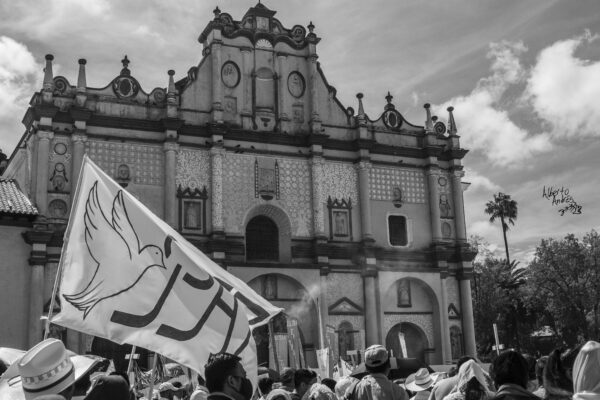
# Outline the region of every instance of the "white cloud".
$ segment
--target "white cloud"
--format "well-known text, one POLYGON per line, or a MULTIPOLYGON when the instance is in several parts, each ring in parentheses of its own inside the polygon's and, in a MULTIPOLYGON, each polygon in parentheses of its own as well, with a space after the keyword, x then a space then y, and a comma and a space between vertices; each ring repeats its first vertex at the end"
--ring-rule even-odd
POLYGON ((42 65, 37 64, 31 52, 22 44, 9 37, 0 36, 0 126, 4 127, 0 135, 0 146, 7 154, 17 142, 24 129, 20 123, 20 117, 27 108, 28 102, 37 87, 42 87, 40 82, 42 65))
POLYGON ((484 237, 486 240, 490 240, 495 237, 500 233, 500 225, 495 226, 487 220, 480 220, 472 223, 468 228, 469 235, 476 235, 484 237))
POLYGON ((414 91, 411 93, 411 97, 412 105, 413 107, 417 107, 419 105, 420 101, 420 97, 418 93, 414 91))
POLYGON ((522 42, 513 43, 504 41, 500 43, 492 43, 487 57, 493 60, 491 67, 491 75, 480 80, 475 88, 469 95, 456 97, 435 109, 443 109, 452 104, 455 108, 455 116, 464 147, 477 151, 483 152, 492 163, 498 165, 516 167, 523 161, 536 154, 547 151, 552 148, 549 135, 545 133, 532 135, 526 130, 511 120, 509 113, 500 103, 509 86, 521 83, 526 75, 525 71, 520 62, 519 56, 527 50, 522 42))
POLYGON ((578 136, 593 136, 598 135, 600 123, 600 109, 597 104, 600 97, 600 61, 590 61, 577 58, 574 54, 577 49, 589 45, 600 37, 587 32, 581 36, 571 39, 557 42, 541 51, 529 77, 526 95, 539 116, 553 125, 552 135, 557 138, 566 138, 578 136))
POLYGON ((476 191, 481 190, 491 192, 496 192, 501 190, 500 186, 493 182, 488 178, 471 169, 467 168, 465 172, 465 181, 472 183, 468 190, 476 191))
POLYGON ((29 0, 24 0, 17 2, 10 2, 0 3, 0 15, 11 15, 10 19, 3 21, 4 28, 10 31, 23 33, 29 37, 43 41, 61 36, 66 31, 75 32, 80 36, 92 27, 88 25, 82 26, 82 22, 92 19, 96 21, 106 20, 109 15, 111 8, 108 0, 96 0, 92 1, 74 0, 33 1, 29 0))

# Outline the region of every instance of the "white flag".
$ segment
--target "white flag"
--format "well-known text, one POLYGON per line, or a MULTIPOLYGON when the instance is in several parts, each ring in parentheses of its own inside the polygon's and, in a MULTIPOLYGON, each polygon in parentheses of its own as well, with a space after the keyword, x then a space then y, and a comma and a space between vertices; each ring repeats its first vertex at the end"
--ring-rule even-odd
POLYGON ((60 288, 62 311, 52 319, 53 323, 121 343, 127 343, 152 350, 202 373, 210 354, 225 352, 239 355, 250 379, 255 379, 257 372, 256 351, 251 329, 264 323, 281 311, 253 291, 250 287, 215 263, 149 210, 108 176, 86 156, 83 165, 66 234, 59 268, 63 270, 60 288))

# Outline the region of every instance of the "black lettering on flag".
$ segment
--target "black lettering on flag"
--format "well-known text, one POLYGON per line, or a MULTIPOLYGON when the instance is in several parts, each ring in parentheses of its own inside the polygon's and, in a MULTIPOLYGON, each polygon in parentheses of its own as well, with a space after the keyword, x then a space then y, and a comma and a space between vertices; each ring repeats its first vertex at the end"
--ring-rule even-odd
MULTIPOLYGON (((156 333, 160 335, 174 340, 183 341, 191 340, 199 334, 207 320, 212 314, 215 308, 219 308, 230 318, 228 328, 224 340, 222 348, 219 352, 225 352, 229 346, 235 325, 239 307, 238 299, 234 297, 234 304, 232 309, 223 299, 224 288, 221 284, 215 296, 206 309, 202 316, 193 328, 186 331, 164 324, 160 326, 156 333)), ((186 273, 184 281, 193 287, 202 289, 207 287, 207 281, 201 281, 186 273)), ((237 351, 241 352, 246 345, 249 338, 247 338, 237 351)))
MULTIPOLYGON (((245 296, 239 291, 237 291, 234 296, 235 298, 240 300, 248 309, 256 315, 256 317, 249 321, 249 325, 254 325, 263 321, 269 318, 268 312, 245 296)), ((217 277, 214 278, 231 293, 233 286, 222 280, 217 277)))
POLYGON ((250 335, 251 333, 250 329, 249 329, 245 338, 241 345, 239 347, 234 353, 234 355, 239 356, 240 354, 245 348, 248 344, 250 339, 250 335))
POLYGON ((181 264, 177 264, 166 286, 153 309, 147 315, 137 315, 115 310, 111 317, 111 322, 134 328, 141 328, 146 326, 152 322, 158 315, 172 289, 177 278, 182 268, 181 264))
POLYGON ((194 277, 188 273, 187 272, 184 276, 183 280, 187 283, 194 288, 202 290, 206 290, 211 288, 213 286, 214 282, 214 281, 211 275, 209 275, 208 279, 204 280, 200 280, 200 279, 194 277))

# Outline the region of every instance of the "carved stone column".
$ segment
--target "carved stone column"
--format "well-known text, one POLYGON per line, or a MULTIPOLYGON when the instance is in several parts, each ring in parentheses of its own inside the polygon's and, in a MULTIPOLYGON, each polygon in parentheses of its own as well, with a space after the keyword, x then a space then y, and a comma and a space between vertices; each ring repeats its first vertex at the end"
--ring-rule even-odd
POLYGON ((71 201, 73 201, 75 194, 75 189, 77 185, 80 172, 85 152, 85 144, 87 140, 87 135, 84 133, 75 133, 71 136, 72 150, 72 155, 71 180, 72 184, 71 197, 71 201))
POLYGON ((367 347, 371 345, 380 343, 379 323, 378 318, 379 314, 377 304, 377 270, 373 269, 368 269, 363 272, 365 307, 365 327, 366 345, 367 347))
MULTIPOLYGON (((43 313, 44 271, 44 264, 31 264, 30 293, 30 300, 28 317, 29 335, 28 341, 30 348, 42 340, 43 328, 43 323, 40 319, 43 313)), ((34 245, 34 252, 37 246, 43 246, 43 250, 39 250, 45 252, 45 245, 34 245)))
POLYGON ((36 344, 42 339, 43 329, 43 322, 39 319, 43 315, 44 297, 44 278, 45 268, 47 261, 47 245, 52 238, 53 232, 48 230, 46 226, 36 224, 33 230, 27 231, 23 234, 26 243, 32 246, 31 254, 29 260, 31 271, 29 289, 28 331, 28 342, 30 347, 36 344))
MULTIPOLYGON (((278 81, 278 90, 279 94, 278 97, 279 103, 278 105, 280 126, 284 125, 289 119, 287 112, 286 96, 287 84, 287 75, 285 69, 285 62, 287 58, 287 54, 279 53, 277 55, 277 69, 278 67, 277 73, 279 78, 278 81)), ((284 127, 287 129, 287 126, 284 127)))
POLYGON ((436 167, 429 167, 427 172, 429 195, 429 201, 431 221, 432 237, 433 241, 440 241, 442 238, 440 217, 439 198, 438 183, 439 173, 439 169, 436 167))
POLYGON ((242 97, 241 101, 242 105, 241 111, 242 125, 244 129, 252 129, 253 122, 252 119, 252 76, 253 64, 251 59, 252 49, 249 47, 241 47, 242 57, 242 69, 241 73, 242 87, 242 97))
MULTIPOLYGON (((463 272, 460 278, 461 309, 463 328, 463 332, 465 344, 465 355, 474 356, 476 355, 476 346, 474 326, 474 321, 472 303, 471 287, 470 282, 471 282, 472 272, 463 272)), ((470 262, 463 262, 463 268, 465 268, 465 263, 467 269, 471 269, 470 262)))
POLYGON ((177 229, 177 210, 176 191, 177 193, 176 182, 177 155, 179 148, 179 144, 172 142, 164 142, 165 164, 164 198, 164 220, 173 228, 177 229))
POLYGON ((373 239, 371 217, 370 192, 370 182, 369 173, 372 166, 370 162, 366 161, 360 161, 357 165, 359 184, 360 212, 362 232, 362 240, 372 241, 373 239))
POLYGON ((313 215, 313 228, 315 237, 326 237, 325 228, 324 202, 322 201, 324 198, 324 191, 322 179, 324 172, 324 161, 322 157, 318 156, 313 156, 311 162, 312 199, 313 215))
POLYGON ((444 260, 443 262, 439 262, 439 266, 442 271, 440 275, 440 282, 441 286, 440 295, 440 326, 442 341, 442 359, 444 364, 452 361, 452 357, 449 326, 448 315, 447 281, 447 264, 444 260))
POLYGON ((222 56, 222 43, 220 39, 220 32, 217 30, 213 30, 216 36, 214 41, 211 44, 212 75, 212 111, 213 121, 217 123, 223 123, 223 95, 221 78, 222 56))
POLYGON ((47 200, 49 165, 49 154, 50 142, 53 138, 54 134, 52 131, 39 130, 37 133, 38 140, 37 157, 37 184, 35 189, 36 197, 36 205, 40 214, 46 216, 48 207, 47 200))
POLYGON ((224 231, 223 208, 223 179, 222 175, 223 169, 223 159, 226 151, 221 147, 213 146, 210 151, 211 157, 211 165, 212 187, 211 198, 212 220, 212 234, 222 234, 224 231))
POLYGON ((465 218, 464 209, 463 194, 461 178, 464 176, 464 172, 461 170, 454 170, 452 177, 452 190, 454 206, 455 215, 456 233, 457 240, 465 243, 467 239, 466 234, 465 218))
POLYGON ((310 125, 312 133, 320 133, 321 129, 321 121, 320 116, 318 110, 319 105, 318 100, 318 84, 319 74, 317 68, 317 61, 318 57, 316 54, 312 54, 309 59, 310 63, 309 65, 310 71, 309 94, 310 92, 310 125))
MULTIPOLYGON (((321 324, 323 332, 320 332, 320 334, 326 335, 326 326, 328 322, 329 318, 327 302, 327 289, 328 285, 327 282, 327 278, 329 271, 329 267, 322 267, 320 271, 320 288, 319 303, 321 319, 321 324)), ((326 337, 321 338, 323 345, 327 344, 326 337)))

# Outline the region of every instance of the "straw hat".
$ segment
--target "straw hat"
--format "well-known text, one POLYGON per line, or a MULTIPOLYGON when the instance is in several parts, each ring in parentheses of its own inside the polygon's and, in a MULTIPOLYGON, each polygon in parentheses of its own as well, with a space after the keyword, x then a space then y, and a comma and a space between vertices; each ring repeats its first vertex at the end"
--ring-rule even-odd
POLYGON ((61 340, 53 339, 48 339, 39 343, 26 352, 18 363, 18 369, 21 376, 22 385, 26 400, 30 400, 42 395, 49 394, 58 394, 73 384, 75 380, 74 367, 73 363, 68 355, 64 345, 61 340))
POLYGON ((291 400, 291 396, 290 396, 289 392, 283 389, 274 389, 266 396, 266 400, 291 400))
POLYGON ((406 384, 406 389, 413 392, 417 392, 429 389, 433 384, 434 380, 426 368, 421 368, 415 373, 414 378, 412 382, 406 384))
MULTIPOLYGON (((0 380, 0 399, 5 400, 26 400, 21 378, 18 374, 18 366, 19 362, 17 360, 10 368, 14 368, 15 372, 9 376, 5 377, 4 374, 0 380)), ((74 370, 74 380, 75 382, 88 373, 95 367, 102 362, 102 358, 96 356, 78 355, 73 355, 69 357, 73 364, 74 370)), ((67 354, 73 354, 73 353, 67 350, 67 354)), ((34 398, 37 400, 40 395, 34 398)))

